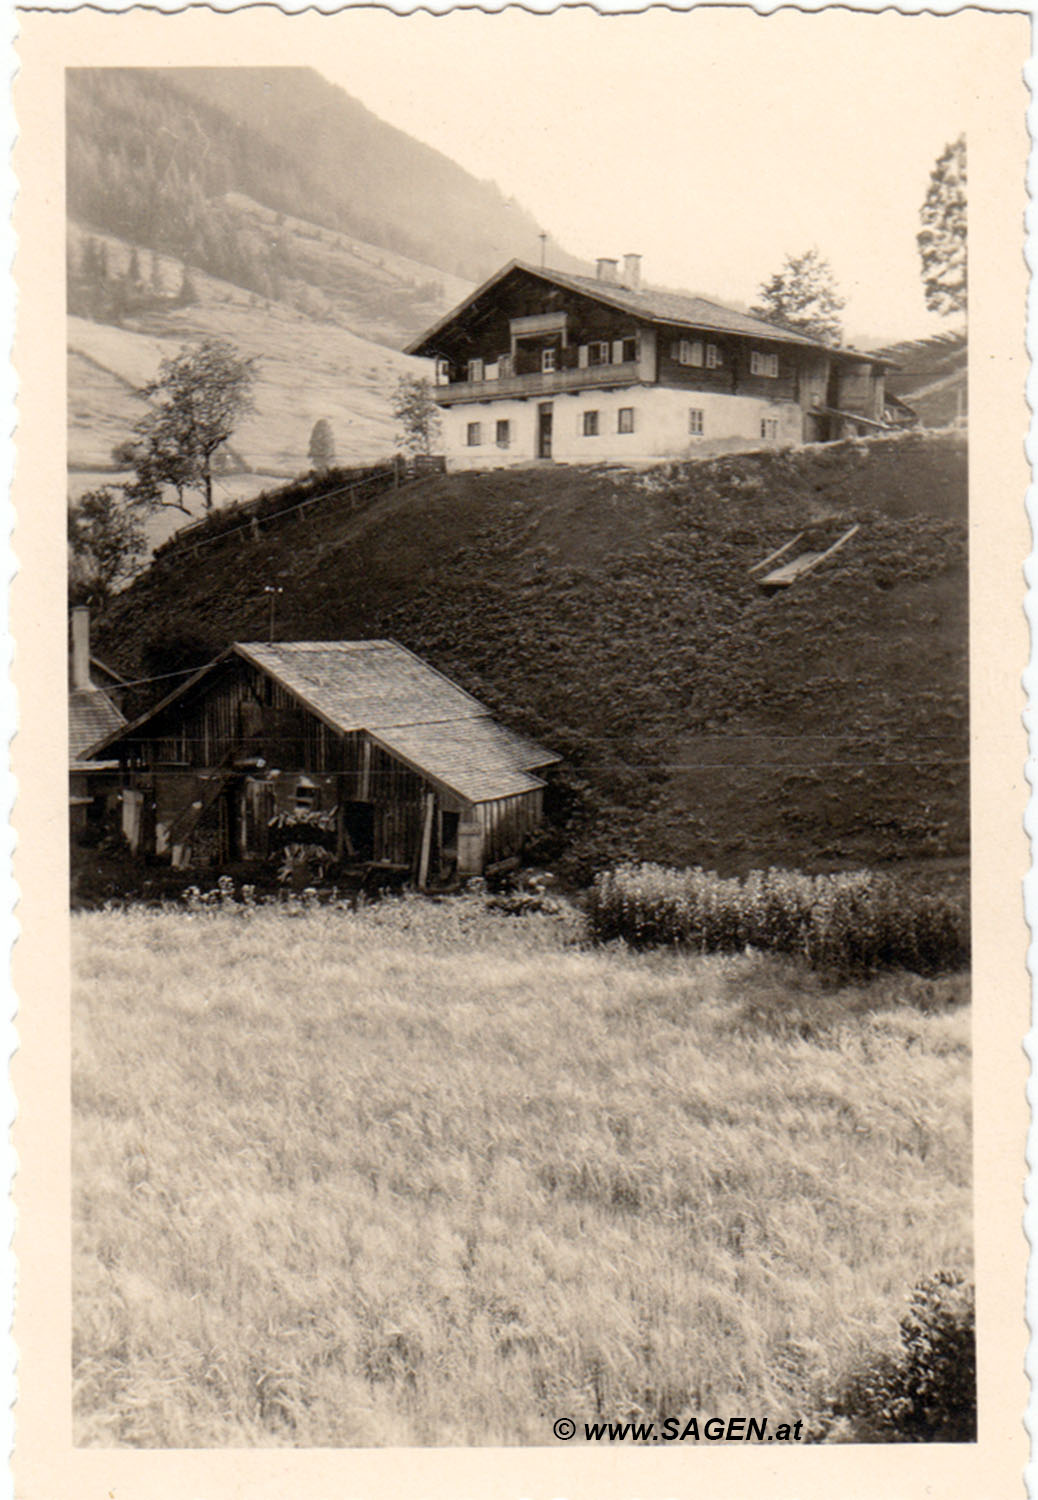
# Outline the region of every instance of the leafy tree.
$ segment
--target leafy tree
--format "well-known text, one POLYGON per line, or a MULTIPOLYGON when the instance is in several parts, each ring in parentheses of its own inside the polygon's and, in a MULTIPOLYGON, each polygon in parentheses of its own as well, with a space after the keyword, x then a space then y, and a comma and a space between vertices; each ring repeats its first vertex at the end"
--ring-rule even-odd
POLYGON ((70 593, 84 601, 90 598, 103 607, 118 583, 129 576, 146 551, 146 540, 141 520, 110 486, 86 492, 68 511, 68 535, 71 557, 70 593))
POLYGON ((252 389, 255 377, 255 359, 242 357, 227 341, 210 338, 161 363, 158 376, 142 392, 154 405, 135 425, 136 439, 115 449, 116 461, 129 464, 136 470, 134 481, 126 487, 128 498, 145 506, 169 505, 190 513, 184 499, 186 490, 202 491, 207 512, 213 507, 212 483, 217 451, 229 439, 241 417, 253 408, 252 389), (168 487, 175 491, 176 501, 165 498, 168 487))
POLYGON ((965 134, 946 146, 931 172, 930 183, 921 211, 922 227, 917 237, 927 309, 943 315, 966 314, 968 290, 967 263, 967 152, 965 134))
POLYGON ((319 472, 329 469, 336 456, 333 431, 328 419, 322 418, 316 421, 310 436, 308 454, 313 469, 319 472))
POLYGON ((441 429, 439 410, 432 396, 432 388, 428 378, 402 375, 397 384, 392 413, 399 425, 404 447, 412 454, 430 455, 434 441, 438 440, 441 429))
POLYGON ((846 302, 838 293, 829 263, 814 247, 799 255, 787 255, 783 267, 759 288, 760 304, 750 309, 753 315, 768 319, 786 328, 834 345, 839 344, 842 337, 842 324, 839 315, 846 302))

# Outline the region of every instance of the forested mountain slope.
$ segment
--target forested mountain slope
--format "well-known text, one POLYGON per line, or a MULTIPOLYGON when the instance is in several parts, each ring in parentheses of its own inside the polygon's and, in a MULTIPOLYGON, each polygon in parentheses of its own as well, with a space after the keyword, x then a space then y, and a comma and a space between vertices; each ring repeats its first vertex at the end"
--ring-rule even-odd
MULTIPOLYGON (((480 281, 513 255, 535 256, 540 226, 493 184, 477 180, 448 158, 379 119, 348 94, 306 68, 88 69, 66 73, 68 213, 96 228, 185 259, 219 277, 269 296, 291 270, 291 251, 275 233, 258 242, 245 231, 225 195, 238 193, 277 213, 302 219, 337 234, 353 236, 468 281, 480 281)), ((549 240, 552 264, 580 266, 549 240)))

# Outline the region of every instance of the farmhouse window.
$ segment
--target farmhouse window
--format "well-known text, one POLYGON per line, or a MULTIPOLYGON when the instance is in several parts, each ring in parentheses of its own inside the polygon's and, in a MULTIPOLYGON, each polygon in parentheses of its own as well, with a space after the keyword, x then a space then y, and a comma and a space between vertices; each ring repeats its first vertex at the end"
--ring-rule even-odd
POLYGON ((591 365, 607 364, 611 362, 610 355, 610 345, 608 341, 599 341, 589 344, 589 361, 591 365))
POLYGON ((720 348, 713 344, 706 345, 706 367, 712 369, 719 368, 722 363, 722 358, 720 348))
POLYGON ((692 435, 703 435, 704 431, 704 409, 692 408, 689 411, 689 433, 692 435))
POLYGON ((510 443, 510 420, 498 420, 496 424, 496 445, 500 448, 508 448, 510 443))
POLYGON ((703 345, 701 341, 680 340, 675 346, 677 359, 680 364, 688 366, 703 366, 703 345))
POLYGON ((634 433, 634 408, 618 408, 618 415, 617 432, 623 434, 634 433))
POLYGON ((557 350, 553 347, 547 347, 542 350, 541 368, 544 373, 554 372, 557 367, 557 350))
POLYGON ((622 358, 623 362, 635 362, 638 358, 638 338, 635 336, 627 338, 622 341, 622 358))
POLYGON ((777 378, 779 374, 779 363, 777 353, 766 353, 756 350, 751 350, 750 366, 751 374, 773 378, 777 378))
POLYGON ((438 386, 448 384, 450 380, 450 365, 448 360, 440 358, 436 360, 435 373, 435 382, 438 386))
POLYGON ((763 418, 761 422, 761 437, 764 439, 776 439, 778 436, 778 421, 774 418, 763 418))
POLYGON ((466 442, 468 446, 480 446, 482 442, 481 422, 471 422, 467 424, 466 437, 466 442))
POLYGON ((484 376, 484 362, 481 358, 468 361, 468 380, 471 382, 478 382, 483 380, 484 376))
POLYGON ((582 430, 584 436, 597 436, 599 433, 599 414, 598 410, 588 410, 583 413, 583 423, 582 430))
POLYGON ((504 379, 515 375, 514 362, 511 354, 504 354, 499 357, 498 363, 500 378, 504 379))

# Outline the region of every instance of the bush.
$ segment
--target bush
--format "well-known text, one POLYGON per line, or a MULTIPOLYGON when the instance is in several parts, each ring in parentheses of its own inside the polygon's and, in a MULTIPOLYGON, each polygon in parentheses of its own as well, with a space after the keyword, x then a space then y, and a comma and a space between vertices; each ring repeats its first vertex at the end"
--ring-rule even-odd
POLYGON ((964 905, 944 896, 925 895, 902 883, 867 871, 815 876, 775 869, 752 873, 744 880, 726 879, 700 869, 678 870, 646 863, 621 865, 596 877, 589 899, 589 914, 593 935, 600 941, 620 938, 638 947, 668 945, 693 947, 703 951, 737 951, 747 946, 801 956, 816 968, 847 975, 863 975, 894 967, 926 974, 963 966, 969 957, 968 918, 964 905))
POLYGON ((957 1274, 942 1270, 916 1286, 908 1312, 900 1324, 900 1351, 896 1357, 882 1356, 846 1384, 833 1408, 833 1416, 843 1418, 847 1441, 904 1442, 976 1442, 976 1376, 974 1287, 957 1274))

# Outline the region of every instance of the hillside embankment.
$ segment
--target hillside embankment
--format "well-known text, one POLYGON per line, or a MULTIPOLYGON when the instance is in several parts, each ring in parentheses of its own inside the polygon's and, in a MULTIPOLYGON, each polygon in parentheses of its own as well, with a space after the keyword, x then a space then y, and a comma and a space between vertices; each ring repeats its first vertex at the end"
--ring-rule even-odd
POLYGON ((551 823, 536 853, 580 881, 617 857, 706 865, 731 874, 774 863, 811 869, 897 864, 933 881, 958 878, 968 857, 968 790, 966 445, 961 433, 911 433, 899 437, 738 456, 649 470, 543 468, 438 476, 393 491, 354 516, 313 515, 248 541, 216 543, 185 560, 153 567, 113 601, 97 630, 99 654, 133 679, 198 663, 234 640, 267 638, 270 586, 279 587, 276 635, 284 640, 394 636, 477 695, 505 722, 545 742, 566 757, 549 800, 551 823), (791 588, 767 597, 749 569, 802 530, 802 547, 823 545, 856 521, 861 529, 838 554, 791 588))

